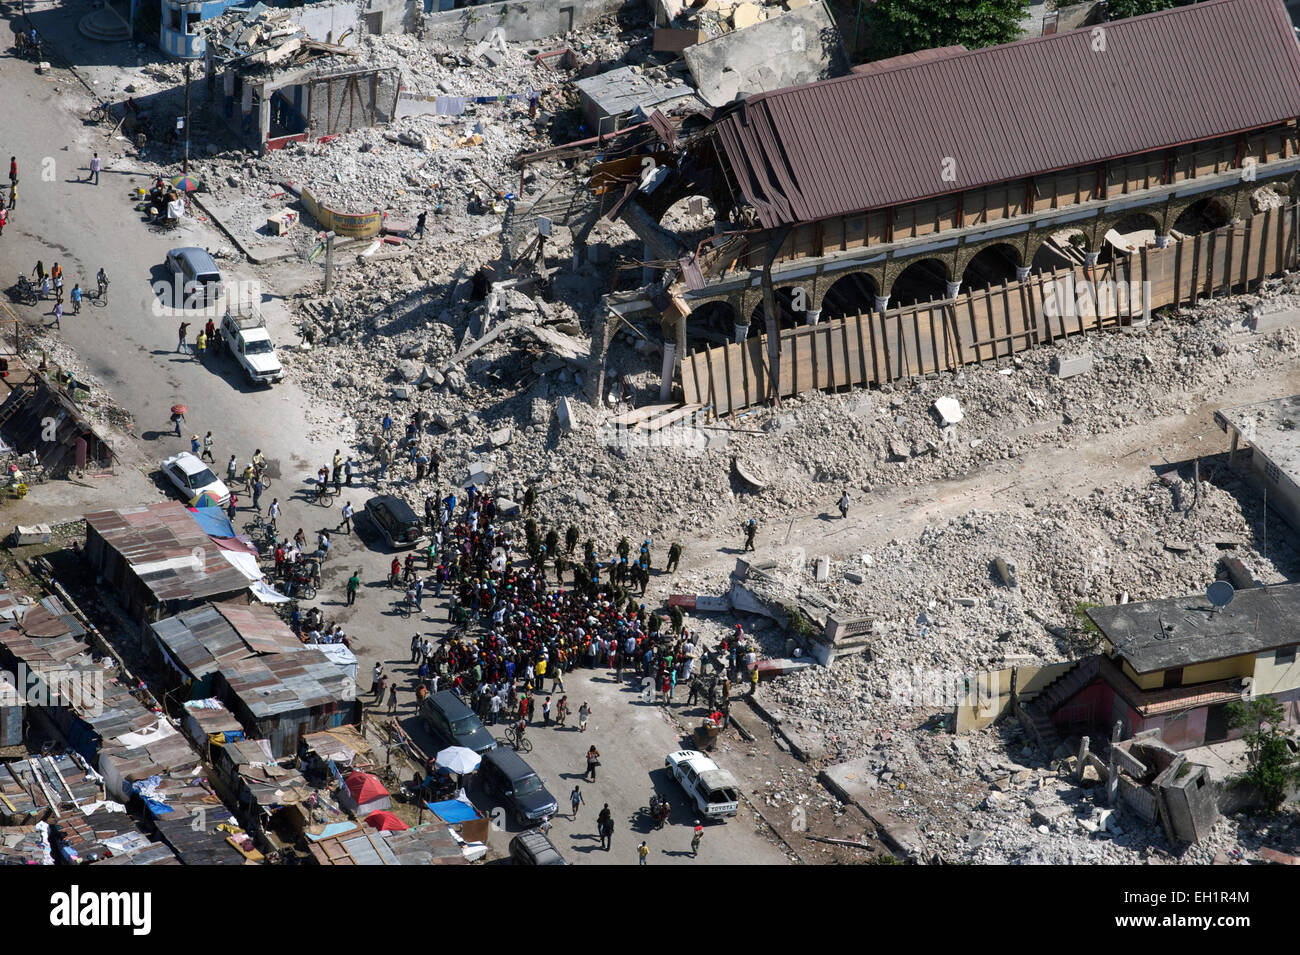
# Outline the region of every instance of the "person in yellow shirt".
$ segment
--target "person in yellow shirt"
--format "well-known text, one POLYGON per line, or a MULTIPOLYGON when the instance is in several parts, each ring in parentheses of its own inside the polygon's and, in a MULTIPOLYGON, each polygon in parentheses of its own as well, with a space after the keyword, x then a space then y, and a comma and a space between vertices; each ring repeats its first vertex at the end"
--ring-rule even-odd
POLYGON ((200 330, 196 340, 196 356, 198 361, 202 362, 205 355, 207 344, 207 337, 204 331, 200 330))
POLYGON ((637 847, 637 852, 639 859, 639 865, 645 865, 649 854, 649 850, 645 840, 637 847))

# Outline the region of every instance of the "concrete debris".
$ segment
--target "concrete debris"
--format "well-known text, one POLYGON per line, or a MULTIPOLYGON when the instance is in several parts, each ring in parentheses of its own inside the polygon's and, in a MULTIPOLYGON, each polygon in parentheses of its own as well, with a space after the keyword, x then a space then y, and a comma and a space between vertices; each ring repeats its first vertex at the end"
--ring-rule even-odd
POLYGON ((945 396, 936 400, 932 407, 940 422, 945 427, 957 424, 963 420, 964 416, 960 404, 955 397, 945 396))
POLYGON ((1060 379, 1068 379, 1085 373, 1092 368, 1092 356, 1087 354, 1068 357, 1064 356, 1058 356, 1053 360, 1052 371, 1055 376, 1060 379))

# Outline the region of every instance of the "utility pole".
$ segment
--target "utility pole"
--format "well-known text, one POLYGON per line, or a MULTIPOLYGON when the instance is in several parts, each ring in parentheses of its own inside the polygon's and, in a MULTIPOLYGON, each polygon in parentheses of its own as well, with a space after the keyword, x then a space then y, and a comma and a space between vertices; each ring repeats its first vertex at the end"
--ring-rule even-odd
POLYGON ((324 292, 329 293, 332 287, 333 255, 333 249, 335 234, 332 230, 325 234, 325 267, 324 292))
POLYGON ((191 63, 187 60, 184 64, 184 77, 185 81, 184 96, 184 151, 183 174, 188 174, 190 150, 190 120, 191 98, 191 63))

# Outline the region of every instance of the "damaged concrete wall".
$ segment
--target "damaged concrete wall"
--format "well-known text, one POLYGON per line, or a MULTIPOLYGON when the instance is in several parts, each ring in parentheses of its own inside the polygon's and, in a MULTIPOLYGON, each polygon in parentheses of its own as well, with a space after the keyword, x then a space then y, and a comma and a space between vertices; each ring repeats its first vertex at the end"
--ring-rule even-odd
POLYGON ((849 62, 833 17, 824 2, 818 2, 686 48, 682 54, 701 96, 710 106, 719 107, 731 102, 741 93, 756 93, 845 75, 849 70, 849 62))
POLYGON ((290 21, 302 27, 309 37, 320 42, 332 43, 352 47, 356 45, 360 32, 360 14, 357 3, 353 2, 326 4, 313 4, 294 9, 290 12, 290 21))
POLYGON ((430 13, 424 17, 425 29, 436 34, 449 30, 471 40, 481 40, 500 27, 507 41, 530 41, 568 32, 585 26, 606 15, 614 13, 623 7, 625 0, 525 0, 525 2, 483 4, 460 9, 430 13))
POLYGON ((372 34, 402 32, 414 27, 423 10, 423 0, 362 0, 361 17, 368 31, 372 34))

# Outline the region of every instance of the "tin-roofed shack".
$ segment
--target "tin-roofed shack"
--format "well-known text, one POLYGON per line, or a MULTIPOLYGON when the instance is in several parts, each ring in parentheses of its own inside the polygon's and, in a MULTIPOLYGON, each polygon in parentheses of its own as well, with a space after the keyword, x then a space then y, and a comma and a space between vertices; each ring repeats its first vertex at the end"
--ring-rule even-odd
POLYGON ((360 721, 360 708, 355 685, 328 657, 315 648, 305 647, 297 652, 272 654, 240 660, 219 669, 215 682, 216 695, 223 700, 243 725, 249 736, 270 741, 272 755, 277 759, 297 754, 301 740, 310 733, 360 721))
POLYGON ((376 831, 364 825, 361 829, 315 841, 310 848, 313 859, 320 865, 453 865, 466 864, 460 845, 444 824, 430 824, 403 831, 376 831))
POLYGON ((86 515, 86 555, 92 567, 114 590, 131 617, 143 625, 196 607, 209 600, 247 600, 248 579, 225 558, 182 504, 170 501, 115 510, 98 511, 86 515))
POLYGON ((146 630, 143 644, 146 657, 163 678, 168 692, 187 687, 179 699, 213 697, 215 675, 223 667, 241 660, 272 653, 301 652, 306 648, 275 612, 267 607, 226 602, 207 605, 154 623, 146 630))

